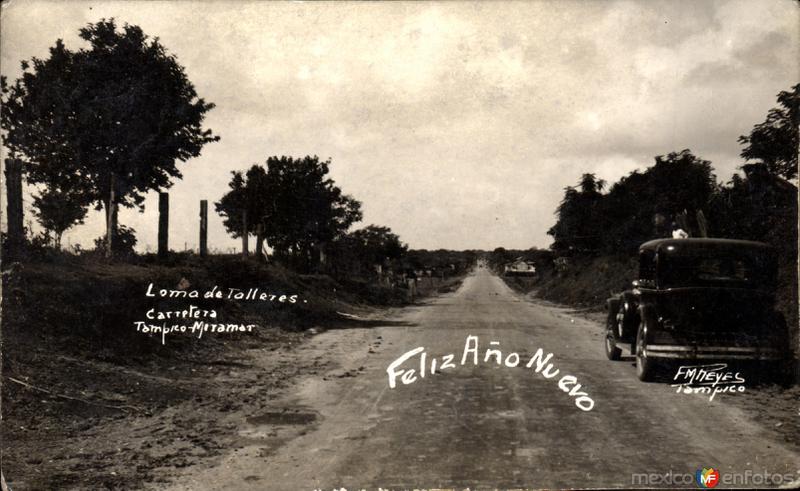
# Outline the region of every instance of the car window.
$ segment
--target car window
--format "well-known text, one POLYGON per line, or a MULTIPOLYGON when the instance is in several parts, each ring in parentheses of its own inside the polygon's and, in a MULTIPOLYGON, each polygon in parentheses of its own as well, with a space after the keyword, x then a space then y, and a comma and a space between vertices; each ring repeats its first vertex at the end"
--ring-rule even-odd
POLYGON ((706 281, 747 281, 751 279, 751 273, 749 265, 742 260, 728 258, 724 259, 716 258, 702 258, 697 261, 696 271, 696 275, 698 279, 706 281))
POLYGON ((662 285, 666 287, 695 286, 726 286, 764 288, 770 288, 774 282, 772 261, 763 256, 754 255, 710 257, 706 256, 684 256, 674 255, 661 258, 659 267, 662 285))

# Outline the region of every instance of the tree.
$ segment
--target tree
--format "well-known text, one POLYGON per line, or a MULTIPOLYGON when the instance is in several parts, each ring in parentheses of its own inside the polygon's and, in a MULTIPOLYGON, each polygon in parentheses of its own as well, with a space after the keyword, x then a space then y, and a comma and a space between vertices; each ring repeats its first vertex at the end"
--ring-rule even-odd
POLYGON ((649 203, 652 207, 652 215, 657 213, 673 217, 685 210, 693 213, 706 207, 709 199, 716 189, 716 179, 710 162, 693 155, 690 150, 685 149, 680 152, 673 152, 665 156, 657 156, 655 165, 647 170, 644 174, 647 179, 646 188, 635 192, 644 192, 638 195, 645 205, 649 203))
POLYGON ((361 203, 342 192, 328 176, 329 172, 330 160, 322 161, 316 156, 299 159, 283 157, 270 157, 267 161, 268 174, 273 195, 271 214, 267 221, 266 236, 273 248, 279 255, 291 257, 297 266, 306 268, 316 261, 312 256, 323 257, 325 245, 346 233, 351 225, 361 220, 361 203), (312 254, 315 249, 319 254, 312 254))
POLYGON ((50 50, 50 58, 22 61, 23 75, 12 85, 3 85, 3 109, 0 119, 5 134, 4 142, 11 152, 25 156, 29 182, 79 191, 86 203, 106 211, 107 240, 113 238, 118 205, 142 208, 145 192, 169 188, 174 180, 182 177, 175 163, 198 156, 204 144, 220 139, 201 127, 205 114, 215 106, 199 98, 183 67, 166 51, 157 38, 151 39, 137 26, 125 24, 119 31, 114 20, 102 20, 78 30, 81 37, 90 47, 70 52, 59 39, 50 50))
POLYGON ((515 258, 514 254, 503 247, 496 247, 489 255, 488 261, 491 267, 497 271, 501 271, 502 266, 515 258))
POLYGON ((361 258, 374 264, 384 264, 385 262, 399 259, 407 250, 407 246, 401 242, 399 236, 393 233, 390 228, 376 225, 371 225, 355 231, 349 234, 359 246, 361 258))
POLYGON ((743 166, 744 177, 736 173, 727 185, 721 186, 712 201, 712 212, 715 219, 714 231, 718 236, 761 241, 773 244, 782 254, 789 258, 796 257, 797 236, 797 189, 794 185, 771 173, 764 164, 748 164, 743 166))
POLYGON ((243 233, 257 235, 256 255, 262 254, 263 245, 268 217, 272 216, 274 193, 270 186, 270 180, 263 166, 253 165, 244 175, 238 171, 232 171, 232 178, 229 184, 230 191, 223 196, 219 202, 215 203, 215 209, 223 218, 223 224, 228 232, 235 238, 241 237, 243 233), (247 213, 247 231, 244 230, 244 213, 247 213))
POLYGON ((633 252, 643 241, 665 236, 671 232, 667 225, 685 212, 687 216, 694 217, 696 212, 706 209, 717 188, 716 181, 710 162, 697 157, 687 149, 655 157, 655 164, 643 172, 635 171, 614 184, 606 194, 601 193, 604 183, 591 174, 583 174, 577 187, 567 187, 562 201, 556 211, 557 222, 548 232, 555 239, 551 249, 559 253, 596 253, 602 250, 610 253, 633 252))
POLYGON ((392 233, 391 228, 375 225, 371 225, 347 234, 340 237, 331 243, 330 254, 330 264, 326 270, 338 278, 351 278, 356 277, 369 278, 374 277, 374 265, 399 266, 399 261, 407 251, 407 245, 403 244, 398 235, 392 233))
POLYGON ((230 189, 215 206, 218 213, 223 216, 228 231, 236 237, 240 236, 243 225, 240 220, 243 211, 247 209, 248 223, 248 233, 254 233, 258 225, 265 241, 269 244, 276 256, 288 260, 296 267, 306 270, 324 257, 326 245, 343 236, 351 226, 362 219, 360 202, 343 193, 328 176, 330 161, 320 161, 317 156, 300 158, 282 156, 267 158, 266 169, 254 165, 245 176, 235 172, 229 185, 230 189))
POLYGON ((596 175, 591 173, 586 173, 581 176, 579 184, 582 193, 595 196, 599 195, 602 191, 606 185, 606 181, 601 179, 597 179, 596 175))
POLYGON ((60 249, 62 236, 65 231, 75 225, 82 224, 88 210, 81 196, 69 191, 63 191, 56 188, 51 188, 33 197, 34 214, 42 226, 49 232, 53 233, 55 240, 55 247, 60 249))
POLYGON ((596 178, 594 174, 586 173, 581 176, 578 186, 579 190, 573 187, 565 187, 565 195, 556 212, 557 222, 548 232, 554 239, 553 249, 561 252, 574 251, 593 251, 599 249, 600 239, 604 224, 601 219, 601 211, 599 207, 603 196, 601 192, 605 185, 605 181, 596 178))
POLYGON ((783 91, 778 94, 777 99, 779 106, 770 110, 765 121, 754 126, 749 135, 740 136, 738 141, 745 146, 740 156, 749 161, 753 160, 764 164, 771 174, 790 180, 797 176, 798 156, 798 145, 800 145, 800 84, 796 84, 790 91, 783 91))

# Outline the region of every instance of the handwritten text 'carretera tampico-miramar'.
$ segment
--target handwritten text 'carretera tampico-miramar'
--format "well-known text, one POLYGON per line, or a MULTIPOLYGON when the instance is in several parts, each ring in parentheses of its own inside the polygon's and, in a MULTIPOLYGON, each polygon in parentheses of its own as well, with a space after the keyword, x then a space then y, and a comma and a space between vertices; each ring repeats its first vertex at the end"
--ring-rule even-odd
MULTIPOLYGON (((150 308, 145 314, 146 319, 133 321, 136 331, 148 335, 160 335, 162 344, 166 344, 166 335, 177 334, 187 334, 196 335, 199 340, 205 333, 218 334, 251 333, 257 324, 237 322, 223 322, 219 320, 217 310, 206 306, 191 304, 164 309, 162 303, 157 306, 150 308)), ((176 288, 157 288, 153 283, 149 283, 145 292, 145 297, 179 304, 184 301, 209 304, 215 301, 253 302, 277 304, 287 304, 307 303, 305 299, 300 299, 298 294, 285 294, 266 291, 259 287, 241 288, 222 288, 216 285, 208 289, 192 289, 190 283, 184 277, 176 288)))
MULTIPOLYGON (((519 353, 513 351, 504 355, 499 348, 499 341, 490 341, 489 346, 481 357, 478 337, 470 334, 466 339, 459 363, 455 361, 455 354, 447 354, 440 357, 429 357, 424 347, 418 347, 404 353, 390 364, 387 369, 389 387, 393 389, 397 386, 398 378, 403 385, 411 384, 430 375, 457 368, 457 363, 462 366, 471 362, 473 366, 482 363, 494 363, 499 366, 511 368, 519 367, 523 360, 519 353), (413 365, 418 368, 409 368, 413 365)), ((566 374, 556 379, 560 372, 550 361, 554 354, 544 352, 540 347, 528 360, 523 366, 547 379, 557 380, 557 387, 567 394, 575 399, 576 406, 583 411, 589 411, 594 408, 594 400, 585 392, 575 376, 566 374)))

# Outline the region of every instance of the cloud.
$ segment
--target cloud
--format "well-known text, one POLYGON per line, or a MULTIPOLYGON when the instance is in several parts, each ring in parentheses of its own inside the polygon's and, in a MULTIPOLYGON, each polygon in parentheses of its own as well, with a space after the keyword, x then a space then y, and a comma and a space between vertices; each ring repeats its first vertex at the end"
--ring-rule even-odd
MULTIPOLYGON (((230 170, 242 169, 271 155, 316 155, 333 158, 332 175, 343 189, 364 202, 365 222, 388 225, 413 247, 479 248, 546 246, 554 212, 565 186, 574 184, 583 172, 593 172, 611 182, 634 169, 651 165, 653 156, 687 148, 712 161, 721 179, 726 180, 739 164, 737 137, 764 118, 777 93, 800 81, 798 58, 800 11, 793 2, 710 1, 506 2, 377 3, 149 2, 54 3, 33 1, 5 7, 2 18, 2 73, 17 77, 19 59, 45 55, 58 36, 73 48, 80 45, 75 32, 85 23, 112 16, 141 26, 178 57, 201 96, 217 105, 206 121, 223 140, 204 149, 202 156, 182 166, 185 178, 170 189, 174 217, 173 246, 195 245, 198 199, 218 200, 225 190, 230 170)), ((136 227, 143 246, 156 244, 156 197, 149 195, 145 214, 123 213, 122 222, 136 227)), ((102 232, 102 219, 91 219, 66 237, 85 243, 102 232)), ((224 233, 219 217, 211 216, 210 246, 226 248, 238 245, 224 233)))

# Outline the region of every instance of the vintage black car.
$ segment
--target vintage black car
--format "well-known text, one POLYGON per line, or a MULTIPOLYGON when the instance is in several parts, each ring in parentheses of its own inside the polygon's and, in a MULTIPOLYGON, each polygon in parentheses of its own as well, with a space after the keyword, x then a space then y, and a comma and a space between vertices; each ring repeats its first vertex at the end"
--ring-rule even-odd
POLYGON ((776 263, 773 249, 765 244, 748 240, 704 239, 662 239, 646 242, 639 248, 639 274, 631 289, 609 299, 605 343, 607 358, 619 361, 623 348, 628 348, 635 357, 638 377, 644 381, 654 380, 664 367, 679 362, 758 362, 764 370, 780 374, 790 353, 787 325, 782 315, 774 309, 774 293, 776 281, 776 263))

